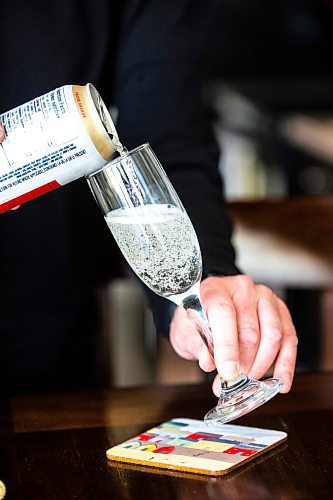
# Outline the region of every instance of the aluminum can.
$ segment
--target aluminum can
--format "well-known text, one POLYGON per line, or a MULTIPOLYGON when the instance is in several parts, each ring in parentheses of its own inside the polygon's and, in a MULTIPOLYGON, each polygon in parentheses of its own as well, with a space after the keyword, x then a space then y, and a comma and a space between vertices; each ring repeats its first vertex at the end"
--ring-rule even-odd
POLYGON ((84 85, 65 85, 32 100, 0 115, 0 120, 5 130, 5 139, 0 145, 0 213, 22 204, 34 198, 86 175, 103 166, 121 146, 116 130, 108 110, 96 89, 91 83, 84 85))

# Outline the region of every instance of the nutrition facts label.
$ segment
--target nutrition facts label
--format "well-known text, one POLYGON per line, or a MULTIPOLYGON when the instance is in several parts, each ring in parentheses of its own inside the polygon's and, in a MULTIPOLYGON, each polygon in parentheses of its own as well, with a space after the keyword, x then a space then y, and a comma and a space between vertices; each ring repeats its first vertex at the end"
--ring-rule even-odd
POLYGON ((1 115, 1 122, 5 129, 6 137, 6 141, 0 146, 0 175, 24 165, 26 165, 36 158, 45 156, 53 150, 59 150, 67 143, 73 142, 77 128, 75 125, 75 118, 69 108, 66 98, 63 86, 55 90, 1 115))

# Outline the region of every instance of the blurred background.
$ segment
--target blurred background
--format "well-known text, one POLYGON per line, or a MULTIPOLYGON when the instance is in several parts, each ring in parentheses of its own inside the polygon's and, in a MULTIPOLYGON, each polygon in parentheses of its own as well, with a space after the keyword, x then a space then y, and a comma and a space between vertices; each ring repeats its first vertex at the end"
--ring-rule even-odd
MULTIPOLYGON (((333 79, 332 59, 333 39, 333 0, 277 0, 271 3, 264 0, 221 0, 216 3, 213 25, 207 34, 208 46, 206 61, 209 78, 205 87, 205 99, 210 112, 221 149, 220 167, 231 215, 235 221, 234 241, 237 251, 238 265, 256 281, 266 283, 285 299, 292 313, 300 340, 297 371, 333 369, 333 233, 333 79)), ((105 324, 104 340, 110 348, 105 358, 105 376, 112 384, 122 386, 154 382, 198 382, 204 377, 194 362, 183 361, 175 355, 165 339, 158 339, 140 287, 132 277, 126 276, 111 282, 104 296, 105 324), (130 362, 123 363, 126 356, 130 362)))

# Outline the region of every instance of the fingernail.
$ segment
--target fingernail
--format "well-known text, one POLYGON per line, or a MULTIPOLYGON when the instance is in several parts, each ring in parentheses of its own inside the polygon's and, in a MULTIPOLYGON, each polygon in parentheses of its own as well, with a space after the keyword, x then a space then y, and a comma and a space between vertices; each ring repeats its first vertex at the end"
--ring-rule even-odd
POLYGON ((220 375, 224 380, 229 381, 236 379, 239 375, 239 366, 236 362, 230 361, 223 363, 220 374, 220 375))
POLYGON ((291 381, 290 377, 286 376, 283 379, 283 384, 281 390, 280 388, 280 392, 284 393, 289 392, 289 391, 291 387, 291 381))

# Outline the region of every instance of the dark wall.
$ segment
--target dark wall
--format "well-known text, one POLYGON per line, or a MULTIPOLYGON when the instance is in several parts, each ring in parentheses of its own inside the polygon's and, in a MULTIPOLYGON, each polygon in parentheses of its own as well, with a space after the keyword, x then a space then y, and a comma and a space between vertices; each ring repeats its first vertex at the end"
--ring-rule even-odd
POLYGON ((262 77, 329 76, 333 75, 332 53, 333 43, 333 0, 217 0, 213 24, 209 39, 209 64, 213 75, 232 78, 239 77, 262 77))

